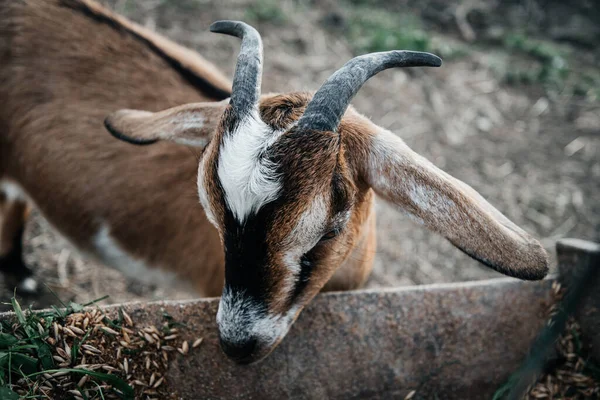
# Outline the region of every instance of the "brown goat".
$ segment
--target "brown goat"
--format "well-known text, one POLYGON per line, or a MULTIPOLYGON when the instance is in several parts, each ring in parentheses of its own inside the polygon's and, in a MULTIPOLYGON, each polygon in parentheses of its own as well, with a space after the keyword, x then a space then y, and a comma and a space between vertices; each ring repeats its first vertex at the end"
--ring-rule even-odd
MULTIPOLYGON (((106 116, 117 108, 129 107, 158 110, 189 102, 222 100, 230 96, 230 83, 216 68, 195 53, 125 20, 90 1, 64 0, 33 0, 21 1, 1 0, 0 6, 0 179, 4 193, 0 251, 0 267, 31 288, 30 273, 21 262, 20 245, 25 201, 30 201, 56 229, 76 247, 135 278, 148 281, 177 276, 192 284, 201 295, 219 296, 223 280, 223 253, 216 231, 206 220, 193 187, 198 161, 188 148, 162 142, 143 151, 108 136, 102 122, 106 116), (144 265, 163 266, 165 274, 156 274, 137 268, 144 265)), ((218 121, 223 106, 218 103, 209 103, 214 114, 206 113, 206 137, 218 121)))
POLYGON ((261 95, 262 45, 258 32, 242 22, 220 21, 210 29, 243 38, 230 98, 229 83, 209 64, 198 56, 109 12, 88 0, 0 2, 0 99, 0 177, 5 193, 6 222, 2 224, 2 242, 0 268, 27 271, 17 255, 23 219, 23 201, 30 200, 57 230, 82 251, 137 278, 159 281, 178 278, 192 283, 200 295, 218 295, 224 289, 217 317, 223 350, 230 358, 243 363, 259 360, 275 348, 305 305, 321 290, 358 288, 370 273, 375 245, 374 192, 396 205, 420 223, 446 237, 461 250, 500 272, 524 279, 540 279, 547 273, 547 256, 540 244, 502 215, 469 186, 447 175, 409 149, 401 140, 347 106, 365 81, 386 67, 440 66, 440 59, 428 53, 398 51, 357 57, 337 72, 314 94, 261 95), (102 131, 103 119, 108 130, 117 138, 135 144, 153 144, 140 148, 115 140, 102 131), (199 164, 184 145, 204 149, 199 164), (197 178, 197 193, 191 182, 197 178))

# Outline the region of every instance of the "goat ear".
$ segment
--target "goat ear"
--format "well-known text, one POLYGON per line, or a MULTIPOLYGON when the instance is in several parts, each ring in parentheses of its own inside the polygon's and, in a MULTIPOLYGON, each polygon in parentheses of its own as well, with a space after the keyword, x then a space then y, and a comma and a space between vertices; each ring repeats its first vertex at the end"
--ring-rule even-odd
POLYGON ((366 165, 364 171, 365 179, 378 195, 393 203, 429 229, 442 235, 462 251, 486 265, 504 274, 526 280, 540 280, 548 273, 548 255, 540 243, 513 223, 490 204, 478 193, 468 185, 440 170, 427 160, 414 152, 395 134, 375 126, 369 138, 366 165))
POLYGON ((227 105, 227 100, 216 103, 196 103, 188 104, 153 113, 147 111, 123 109, 110 114, 104 121, 105 128, 115 137, 126 142, 138 145, 152 144, 160 140, 170 141, 184 145, 198 147, 203 147, 207 145, 213 134, 227 105))

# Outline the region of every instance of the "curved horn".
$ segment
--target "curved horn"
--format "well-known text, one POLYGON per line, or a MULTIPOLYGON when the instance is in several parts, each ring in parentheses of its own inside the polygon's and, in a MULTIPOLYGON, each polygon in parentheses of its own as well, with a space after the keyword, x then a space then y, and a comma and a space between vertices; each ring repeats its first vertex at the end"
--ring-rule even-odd
POLYGON ((250 113, 256 106, 259 100, 262 75, 263 49, 262 41, 259 33, 252 27, 244 22, 224 20, 215 22, 210 26, 210 32, 221 33, 237 37, 242 39, 241 48, 237 60, 232 89, 232 94, 230 102, 237 117, 240 118, 250 113))
POLYGON ((355 57, 349 61, 329 78, 325 82, 315 94, 298 123, 298 128, 326 131, 335 131, 351 100, 366 81, 376 74, 386 69, 396 67, 408 67, 425 66, 438 67, 442 65, 442 60, 433 54, 422 52, 397 50, 386 52, 373 53, 355 57))

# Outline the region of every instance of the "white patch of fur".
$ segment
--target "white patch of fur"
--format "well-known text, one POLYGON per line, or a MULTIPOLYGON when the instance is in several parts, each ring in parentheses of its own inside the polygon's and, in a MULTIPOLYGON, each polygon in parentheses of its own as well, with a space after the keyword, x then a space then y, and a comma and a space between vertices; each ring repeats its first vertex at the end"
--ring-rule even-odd
POLYGON ((205 124, 205 120, 204 116, 200 113, 195 112, 190 114, 189 112, 172 119, 172 123, 176 125, 179 129, 183 130, 198 129, 202 129, 205 124))
MULTIPOLYGON (((178 131, 183 132, 190 130, 199 130, 203 128, 205 124, 205 117, 199 113, 187 113, 183 115, 173 118, 172 123, 176 126, 178 131)), ((178 135, 176 138, 176 142, 183 145, 195 147, 205 147, 209 141, 209 137, 203 135, 199 135, 195 137, 178 135)))
POLYGON ((416 207, 423 211, 434 214, 439 218, 444 218, 455 209, 456 204, 446 196, 433 189, 416 183, 414 179, 411 177, 406 179, 409 197, 416 207))
POLYGON ((374 188, 389 188, 393 180, 385 171, 393 171, 398 168, 401 168, 409 162, 404 155, 407 151, 411 151, 405 143, 397 136, 391 132, 381 128, 373 137, 371 143, 368 164, 368 175, 369 181, 374 188))
POLYGON ((290 273, 286 275, 282 295, 288 295, 293 290, 297 282, 301 268, 300 261, 301 256, 307 252, 316 245, 322 236, 326 227, 327 221, 329 204, 326 200, 324 195, 316 195, 310 205, 303 213, 300 217, 296 225, 290 233, 286 241, 285 247, 288 249, 283 257, 284 262, 287 268, 290 273))
POLYGON ((37 291, 38 285, 37 281, 30 277, 28 277, 20 283, 18 289, 21 292, 29 293, 33 293, 37 291))
POLYGON ((217 315, 217 322, 221 338, 230 343, 243 343, 253 338, 257 339, 260 344, 264 346, 269 346, 274 344, 287 333, 298 310, 298 307, 292 307, 285 315, 272 315, 266 314, 262 307, 243 293, 237 292, 233 292, 226 287, 221 298, 217 315))
POLYGON ((135 258, 122 249, 117 242, 111 237, 109 227, 103 224, 94 237, 93 242, 96 250, 96 254, 103 263, 120 271, 131 278, 144 283, 165 286, 173 285, 177 283, 177 279, 175 274, 171 272, 166 272, 158 268, 151 268, 141 260, 135 258))
MULTIPOLYGON (((413 176, 406 174, 405 170, 419 166, 427 175, 439 175, 439 179, 445 179, 445 174, 426 159, 412 151, 398 136, 387 130, 380 129, 374 137, 371 143, 368 171, 371 184, 375 189, 391 196, 389 200, 395 202, 394 198, 403 198, 406 194, 414 206, 420 210, 429 214, 433 214, 434 218, 441 221, 451 218, 451 213, 456 212, 456 204, 446 195, 435 188, 418 183, 413 176)), ((411 219, 420 224, 425 224, 421 218, 402 209, 411 219)), ((402 204, 396 203, 399 207, 403 208, 402 204)))
POLYGON ((27 201, 27 196, 23 189, 16 183, 10 180, 2 180, 0 183, 0 191, 4 194, 8 201, 16 201, 14 200, 27 201))
POLYGON ((315 245, 321 237, 326 226, 329 208, 328 202, 323 194, 318 194, 313 199, 309 206, 300 217, 296 225, 291 232, 288 239, 294 247, 301 247, 300 251, 303 253, 307 251, 315 245))
POLYGON ((337 226, 342 226, 342 227, 346 225, 350 219, 351 215, 351 210, 347 210, 333 217, 333 223, 337 226))
POLYGON ((208 197, 208 193, 206 189, 205 180, 205 169, 206 159, 204 156, 199 163, 197 182, 198 192, 200 202, 203 207, 208 220, 216 227, 219 232, 220 228, 218 224, 211 204, 208 197))
POLYGON ((218 176, 224 191, 226 201, 238 222, 242 223, 249 215, 258 211, 264 204, 277 198, 282 186, 276 171, 277 166, 268 160, 260 157, 261 153, 270 147, 279 137, 284 132, 273 132, 271 128, 262 121, 256 110, 251 115, 241 122, 235 131, 226 133, 221 144, 218 169, 218 176))
POLYGON ((192 138, 180 137, 178 138, 177 139, 177 143, 181 144, 185 146, 196 147, 202 148, 206 146, 208 143, 208 139, 203 137, 192 138))
POLYGON ((299 275, 301 270, 300 259, 302 253, 296 249, 291 250, 286 252, 283 257, 283 261, 288 271, 288 272, 284 278, 284 282, 282 290, 280 296, 287 296, 293 291, 298 280, 299 275))

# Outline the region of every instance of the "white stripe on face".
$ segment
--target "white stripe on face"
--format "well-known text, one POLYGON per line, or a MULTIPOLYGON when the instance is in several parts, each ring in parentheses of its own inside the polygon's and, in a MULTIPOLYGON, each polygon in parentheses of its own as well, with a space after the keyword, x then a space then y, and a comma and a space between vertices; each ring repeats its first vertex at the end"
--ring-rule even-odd
POLYGON ((221 143, 218 168, 218 177, 223 188, 226 202, 235 217, 240 223, 244 222, 249 215, 259 210, 264 204, 277 198, 282 186, 277 171, 277 165, 261 156, 279 137, 284 132, 280 131, 275 132, 261 120, 257 111, 241 121, 234 132, 226 132, 221 143))
POLYGON ((214 211, 211 205, 205 183, 205 179, 208 179, 205 175, 207 161, 207 157, 203 157, 200 161, 198 171, 197 180, 197 184, 199 199, 201 204, 210 223, 212 223, 219 232, 221 229, 217 222, 214 211))
POLYGON ((321 194, 314 197, 309 207, 303 212, 294 228, 288 236, 285 246, 288 249, 283 258, 289 273, 285 278, 285 284, 282 293, 283 297, 289 295, 294 289, 297 282, 300 271, 300 258, 317 244, 327 225, 328 209, 329 206, 325 199, 324 195, 321 194))

